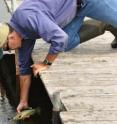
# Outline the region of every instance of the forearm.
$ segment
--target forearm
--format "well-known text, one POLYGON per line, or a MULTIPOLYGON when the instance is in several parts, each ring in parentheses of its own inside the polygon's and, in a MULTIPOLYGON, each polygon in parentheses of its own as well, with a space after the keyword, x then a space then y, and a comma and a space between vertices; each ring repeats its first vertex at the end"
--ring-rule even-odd
POLYGON ((20 76, 20 104, 21 102, 24 103, 28 103, 28 95, 31 82, 31 75, 22 75, 24 76, 20 76))
POLYGON ((56 58, 57 58, 58 54, 48 54, 46 57, 46 58, 49 62, 53 63, 56 58))

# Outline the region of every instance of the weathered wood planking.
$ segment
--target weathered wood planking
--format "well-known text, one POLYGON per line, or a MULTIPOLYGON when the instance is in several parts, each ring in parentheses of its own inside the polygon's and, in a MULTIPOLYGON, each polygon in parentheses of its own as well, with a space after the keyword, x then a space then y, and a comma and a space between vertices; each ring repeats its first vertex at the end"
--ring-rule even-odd
POLYGON ((117 111, 96 111, 92 112, 88 111, 78 111, 76 112, 63 112, 60 114, 62 118, 62 122, 66 124, 116 124, 117 122, 117 117, 116 119, 117 111))
MULTIPOLYGON (((116 58, 117 54, 116 50, 111 49, 110 44, 113 39, 113 37, 110 33, 106 32, 103 36, 98 37, 83 44, 76 48, 70 52, 60 54, 59 56, 52 66, 48 70, 41 73, 41 79, 42 79, 47 90, 49 94, 52 94, 56 92, 60 92, 60 98, 65 107, 67 111, 60 114, 62 122, 62 123, 67 124, 116 124, 117 122, 117 117, 116 119, 117 113, 117 60, 116 58)), ((33 55, 35 62, 38 62, 38 60, 43 60, 47 53, 49 46, 47 45, 42 41, 37 41, 33 55)))

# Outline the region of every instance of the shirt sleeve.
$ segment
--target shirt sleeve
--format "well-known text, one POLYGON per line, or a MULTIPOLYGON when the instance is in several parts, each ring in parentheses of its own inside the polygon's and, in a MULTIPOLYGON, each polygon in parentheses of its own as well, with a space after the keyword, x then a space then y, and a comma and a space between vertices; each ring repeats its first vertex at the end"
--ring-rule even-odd
POLYGON ((31 70, 32 71, 30 66, 33 64, 32 61, 31 55, 35 42, 35 40, 27 39, 26 39, 22 41, 22 47, 18 49, 19 53, 18 52, 19 58, 18 57, 19 61, 19 67, 20 75, 24 75, 31 74, 31 70))
POLYGON ((51 44, 49 51, 50 54, 54 54, 65 51, 66 45, 67 47, 68 39, 68 35, 58 26, 54 20, 50 18, 45 14, 41 12, 37 14, 34 16, 36 17, 32 16, 28 19, 28 23, 30 23, 29 26, 30 24, 33 29, 34 30, 39 33, 37 34, 40 35, 46 42, 51 44))

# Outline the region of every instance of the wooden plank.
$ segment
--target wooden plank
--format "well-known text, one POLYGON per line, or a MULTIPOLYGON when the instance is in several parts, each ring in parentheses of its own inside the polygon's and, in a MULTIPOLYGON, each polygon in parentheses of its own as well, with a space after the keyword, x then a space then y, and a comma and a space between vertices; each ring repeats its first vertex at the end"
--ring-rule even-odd
POLYGON ((63 124, 116 124, 117 122, 117 117, 116 119, 117 111, 94 111, 93 113, 86 111, 80 111, 78 112, 61 112, 60 115, 61 119, 63 124))
POLYGON ((73 111, 86 110, 90 111, 99 110, 117 110, 117 104, 116 106, 117 100, 117 88, 112 86, 108 87, 103 86, 92 86, 94 87, 88 86, 83 86, 79 87, 70 87, 72 88, 66 87, 47 87, 48 92, 51 94, 53 94, 57 92, 60 93, 60 98, 65 107, 67 111, 73 111))

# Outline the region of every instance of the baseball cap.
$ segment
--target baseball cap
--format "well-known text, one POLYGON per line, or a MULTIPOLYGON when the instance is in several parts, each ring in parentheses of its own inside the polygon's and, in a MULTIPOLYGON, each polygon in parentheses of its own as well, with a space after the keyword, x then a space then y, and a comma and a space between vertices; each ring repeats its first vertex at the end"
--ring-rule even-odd
POLYGON ((1 49, 7 40, 7 37, 9 33, 9 26, 5 23, 0 23, 0 47, 1 49))

